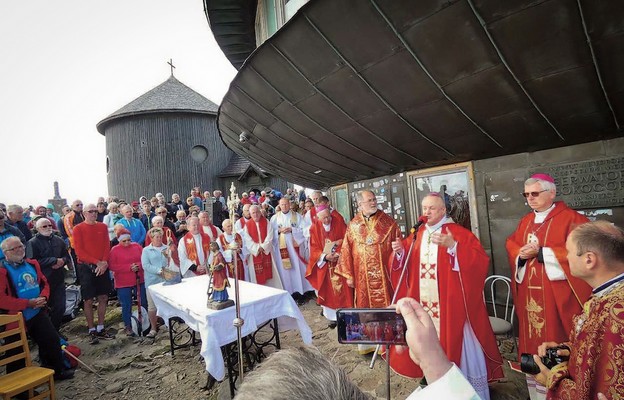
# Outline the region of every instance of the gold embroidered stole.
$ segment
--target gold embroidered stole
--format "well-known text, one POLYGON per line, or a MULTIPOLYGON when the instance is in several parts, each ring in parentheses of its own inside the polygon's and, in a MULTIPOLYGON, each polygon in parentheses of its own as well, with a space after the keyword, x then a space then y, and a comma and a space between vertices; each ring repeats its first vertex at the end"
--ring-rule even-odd
POLYGON ((437 267, 438 245, 431 242, 431 235, 438 231, 440 228, 431 232, 427 229, 424 230, 420 248, 419 284, 420 302, 433 321, 435 327, 439 338, 440 334, 440 316, 439 293, 437 275, 437 267))
MULTIPOLYGON (((279 233, 279 244, 280 254, 282 262, 283 269, 292 269, 292 263, 288 251, 286 240, 286 233, 279 233)), ((291 211, 290 226, 291 228, 297 225, 297 214, 291 211)), ((296 252, 298 251, 298 247, 293 239, 293 246, 296 252)), ((281 224, 278 223, 278 227, 281 228, 281 224)), ((278 219, 282 216, 278 215, 278 219)))
MULTIPOLYGON (((529 327, 528 336, 530 338, 536 337, 541 338, 543 334, 541 330, 545 329, 546 319, 544 307, 545 302, 544 295, 544 288, 545 270, 545 266, 537 261, 537 258, 533 258, 527 261, 526 266, 525 279, 527 279, 527 297, 525 307, 529 327)), ((534 243, 544 248, 552 219, 547 217, 542 223, 531 222, 527 227, 525 234, 525 244, 534 243), (545 231, 539 231, 546 225, 545 231)))

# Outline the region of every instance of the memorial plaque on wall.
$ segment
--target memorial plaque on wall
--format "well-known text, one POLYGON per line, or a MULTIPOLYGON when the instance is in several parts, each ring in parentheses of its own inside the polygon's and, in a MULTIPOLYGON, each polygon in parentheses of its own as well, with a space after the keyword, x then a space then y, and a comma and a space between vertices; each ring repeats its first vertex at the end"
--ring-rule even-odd
POLYGON ((572 208, 594 208, 620 206, 624 206, 624 157, 609 158, 558 165, 537 170, 531 173, 544 172, 550 174, 555 180, 557 187, 557 195, 572 208))
POLYGON ((396 221, 401 231, 405 235, 407 232, 407 226, 409 219, 408 213, 409 207, 407 203, 408 199, 406 175, 403 173, 363 181, 353 182, 348 184, 353 213, 357 212, 358 207, 356 195, 359 190, 371 190, 377 197, 378 208, 382 210, 396 221))

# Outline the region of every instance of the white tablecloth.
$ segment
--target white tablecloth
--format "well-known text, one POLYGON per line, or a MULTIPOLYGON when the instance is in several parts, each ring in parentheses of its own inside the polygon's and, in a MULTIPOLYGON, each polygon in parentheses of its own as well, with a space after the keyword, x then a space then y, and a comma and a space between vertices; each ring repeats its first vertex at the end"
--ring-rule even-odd
MULTIPOLYGON (((202 341, 200 353, 204 357, 207 371, 217 380, 224 380, 226 368, 220 347, 237 340, 237 333, 233 323, 236 315, 234 306, 221 310, 212 310, 207 308, 207 291, 209 280, 207 275, 184 279, 181 283, 172 285, 155 284, 148 288, 161 317, 168 323, 169 317, 181 317, 190 328, 199 333, 202 341)), ((311 330, 293 299, 286 291, 242 281, 239 282, 241 306, 241 317, 245 322, 242 328, 243 337, 256 331, 261 324, 277 317, 280 331, 299 329, 303 340, 307 345, 312 343, 312 334, 311 330)), ((228 290, 229 297, 234 301, 234 281, 230 280, 231 286, 228 290)))

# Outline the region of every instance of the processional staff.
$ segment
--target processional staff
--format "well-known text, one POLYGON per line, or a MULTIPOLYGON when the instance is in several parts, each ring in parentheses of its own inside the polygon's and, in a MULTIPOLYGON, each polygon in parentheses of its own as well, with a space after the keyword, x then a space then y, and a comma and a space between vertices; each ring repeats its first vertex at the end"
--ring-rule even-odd
MULTIPOLYGON (((243 382, 244 369, 243 360, 243 352, 242 329, 244 322, 240 315, 240 307, 239 284, 238 269, 237 262, 238 258, 237 253, 239 249, 236 240, 233 240, 227 247, 233 252, 234 272, 234 279, 235 283, 234 288, 235 299, 236 317, 233 321, 233 325, 237 330, 238 356, 239 370, 239 375, 240 383, 243 382)), ((234 216, 240 202, 240 200, 236 192, 236 188, 232 181, 230 189, 230 195, 227 203, 229 209, 230 221, 234 223, 234 216)))

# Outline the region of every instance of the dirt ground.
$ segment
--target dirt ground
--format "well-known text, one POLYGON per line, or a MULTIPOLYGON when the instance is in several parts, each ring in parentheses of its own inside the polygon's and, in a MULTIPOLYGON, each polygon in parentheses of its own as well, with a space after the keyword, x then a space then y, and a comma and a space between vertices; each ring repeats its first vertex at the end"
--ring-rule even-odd
MULTIPOLYGON (((63 326, 62 331, 68 337, 69 342, 80 347, 82 351, 80 359, 95 369, 99 374, 94 374, 82 368, 78 368, 74 379, 57 383, 57 394, 59 399, 143 399, 148 400, 165 399, 230 399, 228 380, 217 384, 210 390, 205 389, 207 377, 198 345, 176 350, 172 357, 166 327, 162 327, 156 340, 143 340, 127 337, 122 332, 120 309, 111 302, 107 315, 107 324, 111 331, 120 330, 114 340, 101 341, 98 345, 88 345, 85 320, 81 313, 77 318, 63 326)), ((363 390, 376 399, 386 399, 385 383, 386 365, 380 358, 373 370, 369 369, 370 356, 362 356, 358 354, 355 346, 338 344, 335 330, 328 329, 326 320, 319 315, 320 309, 313 300, 299 307, 313 333, 313 343, 322 353, 345 369, 351 379, 363 390)), ((491 396, 492 400, 513 399, 526 399, 528 395, 523 376, 506 368, 506 378, 502 381, 491 385, 491 396)), ((415 389, 418 383, 391 373, 391 399, 404 399, 415 389)), ((282 348, 294 347, 303 343, 297 330, 280 334, 282 348)), ((511 346, 511 342, 504 342, 501 347, 508 350, 511 346)), ((513 354, 504 354, 504 357, 513 358, 513 354)))

